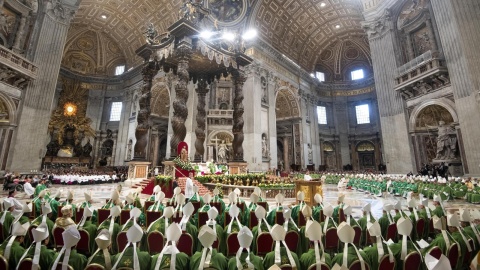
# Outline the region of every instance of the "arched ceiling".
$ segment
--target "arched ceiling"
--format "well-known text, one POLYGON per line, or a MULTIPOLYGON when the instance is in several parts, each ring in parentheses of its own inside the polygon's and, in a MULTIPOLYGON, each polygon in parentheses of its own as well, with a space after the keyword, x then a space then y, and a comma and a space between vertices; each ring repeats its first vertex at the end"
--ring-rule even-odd
MULTIPOLYGON (((260 37, 276 49, 297 63, 309 72, 314 70, 315 66, 320 62, 320 54, 332 43, 356 37, 363 37, 365 34, 359 23, 363 20, 361 0, 235 0, 250 4, 251 8, 247 14, 246 23, 257 28, 260 37)), ((86 28, 95 31, 105 32, 118 43, 118 47, 124 52, 128 68, 142 63, 142 59, 135 54, 135 50, 145 43, 144 32, 148 23, 153 23, 160 34, 165 32, 168 27, 179 18, 179 11, 183 1, 161 0, 82 0, 79 9, 73 19, 70 31, 73 33, 86 28)), ((211 3, 219 0, 204 0, 211 3)), ((224 0, 223 2, 229 2, 234 0, 224 0)))

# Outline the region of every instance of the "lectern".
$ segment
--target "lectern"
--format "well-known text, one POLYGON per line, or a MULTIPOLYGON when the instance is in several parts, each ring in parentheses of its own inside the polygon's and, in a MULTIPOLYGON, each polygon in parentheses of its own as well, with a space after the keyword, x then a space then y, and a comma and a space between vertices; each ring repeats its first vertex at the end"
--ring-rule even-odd
POLYGON ((323 198, 323 188, 322 183, 320 179, 313 179, 310 181, 299 180, 295 182, 295 195, 296 193, 297 195, 298 191, 303 191, 305 195, 305 197, 304 201, 311 206, 315 205, 314 197, 316 193, 319 193, 323 198))

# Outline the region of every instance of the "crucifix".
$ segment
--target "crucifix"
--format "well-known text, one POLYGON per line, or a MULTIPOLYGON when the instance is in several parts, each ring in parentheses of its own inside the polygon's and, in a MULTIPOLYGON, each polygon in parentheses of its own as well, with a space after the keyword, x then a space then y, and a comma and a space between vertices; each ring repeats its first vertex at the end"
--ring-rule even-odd
POLYGON ((217 154, 218 148, 218 141, 222 140, 217 138, 219 137, 216 135, 214 139, 211 139, 211 141, 215 143, 215 152, 216 150, 215 157, 215 161, 218 161, 218 152, 217 154))

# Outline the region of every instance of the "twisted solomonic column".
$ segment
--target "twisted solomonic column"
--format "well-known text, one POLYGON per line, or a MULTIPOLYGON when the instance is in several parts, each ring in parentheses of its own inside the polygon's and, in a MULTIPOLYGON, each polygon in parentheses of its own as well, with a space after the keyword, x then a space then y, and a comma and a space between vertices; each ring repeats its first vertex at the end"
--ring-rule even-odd
POLYGON ((206 95, 209 91, 207 82, 202 79, 198 81, 196 91, 198 95, 197 112, 196 120, 197 122, 197 126, 195 130, 196 137, 195 146, 196 151, 195 156, 195 162, 199 162, 203 161, 202 158, 204 154, 205 129, 206 125, 205 124, 206 120, 205 99, 206 95))
POLYGON ((237 162, 244 162, 243 157, 243 146, 244 136, 243 129, 244 123, 243 116, 244 110, 243 101, 244 97, 243 92, 243 87, 246 77, 243 71, 239 70, 235 70, 232 74, 234 85, 234 90, 233 113, 233 123, 232 132, 234 136, 232 144, 234 157, 233 156, 233 160, 237 162))
POLYGON ((185 122, 188 115, 188 109, 186 104, 188 99, 188 94, 187 85, 189 81, 189 61, 191 57, 192 50, 190 46, 182 45, 176 49, 175 54, 178 61, 177 74, 178 78, 178 82, 175 86, 176 99, 173 103, 174 112, 172 113, 174 114, 171 121, 173 132, 170 143, 171 151, 171 156, 174 157, 177 155, 177 147, 180 142, 183 141, 186 135, 186 129, 185 122))
POLYGON ((137 126, 135 131, 135 135, 136 141, 134 148, 134 160, 147 160, 147 155, 146 151, 148 142, 148 133, 150 125, 149 122, 149 118, 151 111, 150 104, 151 100, 151 96, 152 80, 157 72, 157 70, 155 62, 149 62, 145 64, 142 70, 143 81, 143 85, 141 89, 139 101, 139 111, 137 115, 137 126))

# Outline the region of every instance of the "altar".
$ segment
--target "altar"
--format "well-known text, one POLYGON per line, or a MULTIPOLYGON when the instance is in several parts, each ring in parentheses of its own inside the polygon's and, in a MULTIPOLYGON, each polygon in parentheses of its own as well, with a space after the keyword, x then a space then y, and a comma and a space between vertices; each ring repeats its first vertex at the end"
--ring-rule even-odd
POLYGON ((318 179, 313 179, 315 180, 307 181, 301 180, 295 181, 295 193, 298 193, 299 191, 303 191, 305 195, 305 199, 304 200, 308 205, 313 206, 315 203, 314 197, 316 193, 319 193, 323 198, 323 189, 322 182, 318 179))

